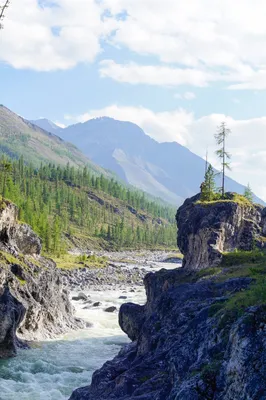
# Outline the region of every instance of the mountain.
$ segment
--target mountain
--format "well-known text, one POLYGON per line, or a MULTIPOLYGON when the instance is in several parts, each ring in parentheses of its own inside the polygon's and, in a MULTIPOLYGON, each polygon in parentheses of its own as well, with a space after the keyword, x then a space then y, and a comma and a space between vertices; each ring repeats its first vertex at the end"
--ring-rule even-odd
POLYGON ((53 134, 59 136, 61 131, 64 129, 60 127, 53 122, 47 119, 43 118, 41 119, 28 121, 31 122, 33 124, 38 126, 44 130, 53 134))
POLYGON ((78 167, 87 165, 93 171, 98 174, 108 174, 105 170, 95 164, 90 160, 76 147, 73 144, 67 143, 61 138, 24 119, 2 105, 0 105, 0 153, 6 155, 11 158, 16 159, 23 156, 25 161, 38 165, 42 163, 52 163, 64 165, 68 163, 72 166, 78 167))
MULTIPOLYGON (((199 192, 200 185, 203 179, 205 168, 205 160, 196 155, 185 147, 175 142, 159 143, 146 135, 142 129, 133 123, 118 121, 107 117, 103 117, 70 126, 60 131, 60 136, 64 139, 75 144, 92 160, 103 167, 113 171, 126 182, 137 187, 142 190, 174 204, 180 204, 187 198, 199 192)), ((226 178, 226 190, 244 193, 244 187, 230 178, 226 178)), ((257 202, 264 203, 259 198, 254 197, 257 202)))

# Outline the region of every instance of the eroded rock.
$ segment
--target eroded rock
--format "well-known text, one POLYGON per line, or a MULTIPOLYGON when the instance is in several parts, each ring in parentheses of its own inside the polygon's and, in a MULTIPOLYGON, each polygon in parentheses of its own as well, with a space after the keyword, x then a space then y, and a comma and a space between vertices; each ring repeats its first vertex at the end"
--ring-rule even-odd
MULTIPOLYGON (((183 267, 194 270, 214 267, 222 263, 222 252, 231 252, 237 249, 248 251, 252 250, 256 241, 258 241, 263 232, 262 229, 263 220, 262 215, 263 207, 244 204, 233 201, 220 201, 208 204, 197 203, 201 195, 197 195, 189 199, 187 199, 177 212, 176 218, 178 227, 178 247, 184 256, 183 263, 183 267)), ((233 194, 228 193, 227 198, 233 197, 233 194)))

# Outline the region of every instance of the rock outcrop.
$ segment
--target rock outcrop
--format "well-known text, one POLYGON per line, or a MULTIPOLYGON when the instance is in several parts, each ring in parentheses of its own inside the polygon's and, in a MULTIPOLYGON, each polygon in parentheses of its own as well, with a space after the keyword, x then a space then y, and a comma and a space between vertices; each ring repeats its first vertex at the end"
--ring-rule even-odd
POLYGON ((124 348, 114 360, 108 362, 93 375, 91 386, 76 390, 71 396, 71 400, 193 400, 245 400, 266 399, 266 382, 264 378, 266 371, 266 344, 265 340, 266 324, 266 306, 249 307, 239 315, 228 312, 226 306, 228 300, 240 292, 249 288, 252 280, 248 277, 235 278, 222 281, 196 279, 196 273, 189 273, 182 269, 171 271, 163 270, 154 274, 148 274, 145 279, 147 302, 138 315, 134 306, 123 306, 120 311, 120 321, 126 321, 122 326, 135 341, 124 348))
POLYGON ((9 251, 13 254, 23 253, 29 255, 39 255, 42 247, 40 239, 33 231, 28 225, 24 224, 18 223, 18 208, 12 203, 6 200, 1 200, 0 205, 0 249, 9 251))
POLYGON ((259 400, 266 399, 266 314, 265 295, 266 267, 250 269, 249 267, 213 268, 220 263, 222 252, 237 249, 250 250, 265 228, 262 208, 244 204, 240 204, 233 201, 215 203, 206 205, 197 203, 197 196, 185 202, 178 212, 179 234, 178 242, 180 249, 185 254, 184 267, 177 270, 149 273, 144 280, 148 302, 143 306, 132 304, 126 304, 121 307, 119 315, 120 326, 133 342, 122 349, 115 359, 106 363, 102 368, 93 374, 91 385, 74 391, 70 400, 234 400, 259 400))
POLYGON ((16 354, 16 349, 24 343, 20 340, 37 340, 54 337, 59 334, 82 325, 81 321, 77 321, 74 317, 72 308, 67 291, 63 285, 61 275, 54 262, 40 256, 41 246, 41 241, 28 225, 17 223, 17 208, 10 202, 2 201, 0 213, 0 358, 5 358, 16 354))
POLYGON ((265 218, 262 206, 255 206, 247 203, 234 201, 233 194, 227 193, 228 201, 219 201, 205 204, 198 202, 200 195, 195 196, 185 201, 178 211, 176 216, 178 229, 178 247, 184 256, 183 263, 184 268, 195 270, 217 266, 222 262, 222 252, 230 252, 238 249, 247 251, 252 250, 254 246, 259 240, 261 235, 265 234, 265 218))

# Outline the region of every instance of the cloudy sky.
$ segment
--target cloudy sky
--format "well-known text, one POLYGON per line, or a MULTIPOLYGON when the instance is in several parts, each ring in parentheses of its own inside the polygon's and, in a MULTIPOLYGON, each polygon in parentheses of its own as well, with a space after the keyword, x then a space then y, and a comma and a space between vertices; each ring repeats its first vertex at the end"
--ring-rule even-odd
POLYGON ((215 148, 213 136, 219 123, 225 120, 232 132, 228 142, 229 150, 233 154, 231 176, 243 184, 250 183, 254 191, 266 200, 266 93, 266 4, 265 0, 243 0, 234 2, 227 0, 24 0, 10 0, 11 4, 6 13, 4 29, 0 31, 0 102, 19 114, 30 119, 45 117, 65 125, 104 115, 137 123, 152 137, 159 141, 177 141, 203 157, 208 146, 211 160, 217 165, 213 152, 215 148))

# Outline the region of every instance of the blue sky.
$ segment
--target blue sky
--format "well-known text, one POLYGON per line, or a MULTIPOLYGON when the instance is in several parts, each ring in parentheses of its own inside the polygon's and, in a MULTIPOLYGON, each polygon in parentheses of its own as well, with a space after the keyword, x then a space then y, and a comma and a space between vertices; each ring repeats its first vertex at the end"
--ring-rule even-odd
MULTIPOLYGON (((107 0, 59 0, 38 2, 34 0, 12 0, 4 21, 4 30, 0 31, 0 71, 1 83, 0 102, 27 119, 46 117, 55 122, 66 125, 98 116, 105 115, 137 123, 151 136, 159 141, 178 141, 203 157, 208 146, 211 155, 215 148, 213 136, 217 126, 224 119, 232 131, 228 146, 234 155, 232 177, 244 184, 249 183, 258 194, 266 199, 266 188, 261 184, 266 164, 266 110, 266 52, 263 51, 266 39, 265 15, 266 5, 263 0, 256 0, 256 7, 248 0, 242 0, 241 7, 226 0, 191 0, 185 3, 180 0, 107 0)), ((210 160, 216 165, 215 156, 210 160)))

